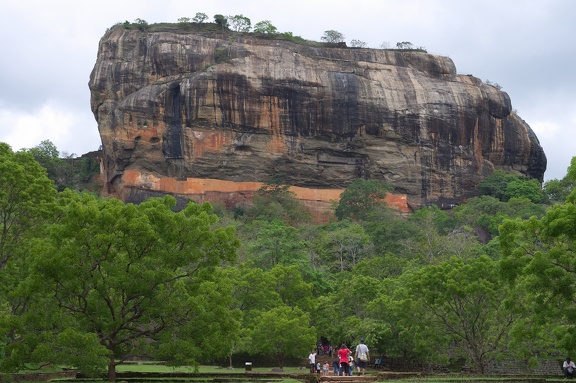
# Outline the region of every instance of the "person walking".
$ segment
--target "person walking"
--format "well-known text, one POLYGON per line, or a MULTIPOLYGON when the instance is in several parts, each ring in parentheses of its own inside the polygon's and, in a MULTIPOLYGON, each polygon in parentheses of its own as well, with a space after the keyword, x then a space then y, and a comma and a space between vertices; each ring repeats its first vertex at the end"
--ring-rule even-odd
POLYGON ((363 337, 360 341, 360 343, 356 348, 355 355, 356 365, 358 369, 362 371, 362 375, 364 376, 366 371, 367 363, 370 359, 369 348, 365 345, 363 337))
POLYGON ((313 348, 310 354, 309 354, 310 372, 311 373, 315 373, 316 369, 316 350, 314 349, 313 348))
POLYGON ((340 367, 339 356, 336 354, 333 360, 333 372, 334 376, 339 376, 340 374, 340 367))
POLYGON ((338 354, 340 363, 341 371, 340 375, 349 376, 349 366, 348 362, 349 360, 348 358, 351 353, 351 352, 347 347, 345 343, 342 343, 342 344, 339 350, 338 349, 338 354))

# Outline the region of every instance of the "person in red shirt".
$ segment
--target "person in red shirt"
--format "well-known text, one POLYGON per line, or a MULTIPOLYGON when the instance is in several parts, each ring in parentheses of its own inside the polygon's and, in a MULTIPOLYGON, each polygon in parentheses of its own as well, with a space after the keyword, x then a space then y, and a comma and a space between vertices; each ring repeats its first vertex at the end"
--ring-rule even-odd
POLYGON ((349 360, 349 355, 351 354, 351 350, 348 349, 345 343, 342 343, 342 344, 339 350, 338 349, 338 354, 341 367, 341 370, 344 374, 344 376, 349 376, 349 366, 348 362, 349 360))

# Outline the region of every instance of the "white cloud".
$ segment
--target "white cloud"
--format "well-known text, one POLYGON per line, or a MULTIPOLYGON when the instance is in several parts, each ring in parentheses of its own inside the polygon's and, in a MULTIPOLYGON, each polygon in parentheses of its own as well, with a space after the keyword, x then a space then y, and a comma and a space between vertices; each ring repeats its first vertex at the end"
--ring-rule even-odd
MULTIPOLYGON (((31 148, 38 145, 42 141, 47 139, 53 142, 60 151, 71 154, 75 147, 90 147, 88 151, 97 149, 99 145, 99 137, 94 123, 94 132, 90 131, 86 134, 79 134, 78 127, 82 125, 83 116, 79 115, 72 111, 67 110, 59 106, 48 103, 34 111, 16 111, 5 109, 0 109, 0 142, 5 142, 12 146, 13 151, 25 148, 31 148), (88 142, 82 144, 83 140, 88 142)), ((75 154, 85 154, 81 152, 75 154)))

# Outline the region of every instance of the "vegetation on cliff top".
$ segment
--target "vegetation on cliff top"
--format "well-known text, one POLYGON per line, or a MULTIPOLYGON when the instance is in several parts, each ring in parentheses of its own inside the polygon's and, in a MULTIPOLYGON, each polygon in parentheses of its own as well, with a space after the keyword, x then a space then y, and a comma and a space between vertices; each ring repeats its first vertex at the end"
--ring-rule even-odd
MULTIPOLYGON (((239 33, 249 34, 261 38, 290 41, 290 42, 314 46, 346 47, 345 37, 342 33, 335 30, 326 30, 321 37, 322 42, 307 40, 290 32, 278 32, 277 28, 268 20, 258 21, 253 27, 250 19, 243 15, 226 16, 219 14, 214 15, 214 22, 205 22, 209 19, 206 14, 198 12, 194 18, 183 17, 178 19, 178 23, 157 23, 149 24, 145 20, 138 18, 132 22, 126 21, 114 24, 109 30, 116 28, 133 29, 149 32, 203 33, 211 35, 233 35, 239 33)), ((414 46, 410 41, 396 42, 395 49, 422 52, 426 52, 426 48, 414 46)), ((357 39, 350 40, 350 46, 354 48, 367 48, 367 43, 357 39)), ((384 41, 379 48, 384 49, 390 49, 390 42, 384 41)))

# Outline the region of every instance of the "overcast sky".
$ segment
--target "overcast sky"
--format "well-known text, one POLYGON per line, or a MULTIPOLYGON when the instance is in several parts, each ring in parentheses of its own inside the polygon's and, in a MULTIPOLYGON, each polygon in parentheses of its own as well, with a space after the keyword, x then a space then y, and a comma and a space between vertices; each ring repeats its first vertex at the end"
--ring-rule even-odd
POLYGON ((536 133, 548 159, 545 180, 564 178, 572 156, 576 156, 576 91, 576 0, 299 0, 281 1, 259 0, 49 0, 0 0, 0 141, 9 143, 14 150, 34 147, 47 138, 62 152, 79 155, 98 149, 100 141, 96 122, 90 110, 89 76, 95 62, 99 40, 108 28, 118 22, 140 18, 150 23, 175 22, 182 17, 193 17, 198 11, 207 14, 212 22, 214 14, 247 16, 253 24, 267 19, 282 32, 290 32, 305 39, 319 41, 326 30, 340 31, 348 43, 353 39, 364 41, 370 48, 379 48, 384 41, 393 46, 400 41, 407 41, 427 49, 429 53, 447 56, 453 60, 459 73, 472 75, 501 85, 511 98, 513 107, 536 133))

